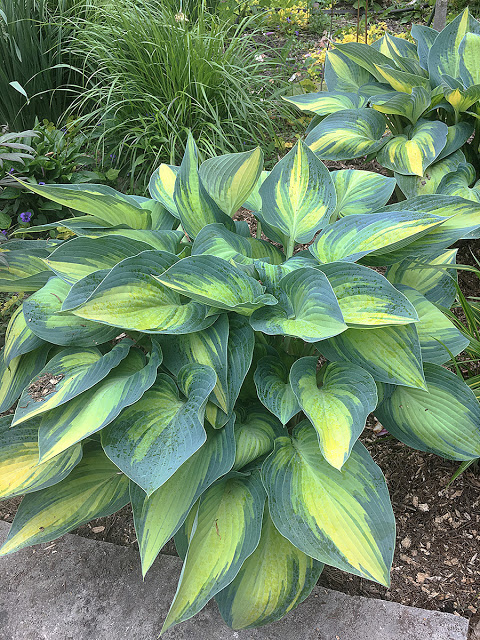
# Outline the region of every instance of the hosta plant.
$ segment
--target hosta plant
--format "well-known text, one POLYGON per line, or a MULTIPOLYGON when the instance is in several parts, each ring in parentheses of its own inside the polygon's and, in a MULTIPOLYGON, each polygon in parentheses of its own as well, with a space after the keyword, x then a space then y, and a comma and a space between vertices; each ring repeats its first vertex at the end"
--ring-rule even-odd
POLYGON ((326 56, 325 75, 328 91, 285 98, 301 109, 316 114, 306 140, 311 149, 322 159, 343 160, 368 154, 393 173, 400 188, 406 197, 436 193, 459 196, 480 202, 479 174, 480 86, 480 24, 466 9, 440 32, 422 25, 414 25, 411 33, 417 45, 387 33, 371 45, 358 42, 338 43, 326 56))
POLYGON ((387 585, 395 540, 395 522, 384 477, 359 438, 372 411, 393 435, 410 446, 454 460, 469 460, 480 456, 480 407, 470 388, 444 365, 469 342, 438 308, 453 305, 455 252, 447 246, 480 226, 480 205, 457 197, 431 196, 387 207, 395 179, 363 171, 342 170, 331 173, 301 140, 269 173, 263 171, 261 150, 210 158, 198 168, 195 143, 190 136, 181 167, 161 165, 150 180, 151 199, 123 195, 107 187, 88 185, 30 186, 37 193, 83 214, 61 222, 75 236, 66 241, 13 240, 2 245, 8 266, 2 267, 0 288, 33 292, 11 319, 2 356, 0 412, 17 403, 14 415, 0 421, 0 496, 25 494, 0 555, 53 539, 87 521, 112 513, 131 501, 144 575, 172 535, 185 565, 164 629, 192 617, 214 596, 226 623, 234 628, 256 627, 279 619, 308 596, 325 563, 387 585), (250 236, 247 224, 231 219, 241 204, 251 210, 271 242, 250 236))

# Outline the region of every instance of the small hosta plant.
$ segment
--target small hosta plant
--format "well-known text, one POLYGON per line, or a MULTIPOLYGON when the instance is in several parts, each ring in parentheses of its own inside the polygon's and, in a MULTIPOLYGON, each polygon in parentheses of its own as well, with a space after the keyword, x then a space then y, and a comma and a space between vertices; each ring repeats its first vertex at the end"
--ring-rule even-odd
POLYGON ((14 415, 0 421, 0 496, 25 494, 0 555, 53 539, 89 520, 112 513, 131 502, 144 575, 172 535, 185 565, 164 629, 192 617, 214 596, 226 623, 235 629, 259 626, 279 619, 308 596, 325 563, 387 585, 395 540, 395 520, 383 474, 358 439, 372 411, 395 437, 416 448, 462 462, 480 456, 480 407, 469 386, 443 366, 469 342, 438 308, 453 305, 455 252, 447 246, 480 226, 480 205, 457 197, 433 196, 387 206, 395 179, 363 171, 343 170, 330 173, 316 155, 301 141, 267 174, 260 150, 211 158, 198 167, 195 143, 190 136, 181 167, 161 165, 150 180, 151 199, 123 195, 107 187, 88 185, 31 186, 36 193, 84 214, 61 222, 76 236, 67 241, 10 241, 1 245, 8 266, 2 266, 0 288, 33 291, 11 319, 1 357, 0 412, 17 403, 14 415), (253 211, 260 227, 273 242, 251 237, 247 224, 231 219, 241 205, 253 211))
POLYGON ((480 74, 480 24, 466 9, 439 33, 430 27, 414 25, 411 32, 416 44, 387 33, 371 45, 357 42, 338 43, 326 54, 325 75, 328 91, 285 98, 303 110, 313 112, 317 115, 305 141, 320 158, 331 160, 343 160, 368 154, 394 173, 399 187, 406 197, 436 193, 456 195, 480 202, 479 176, 480 74))

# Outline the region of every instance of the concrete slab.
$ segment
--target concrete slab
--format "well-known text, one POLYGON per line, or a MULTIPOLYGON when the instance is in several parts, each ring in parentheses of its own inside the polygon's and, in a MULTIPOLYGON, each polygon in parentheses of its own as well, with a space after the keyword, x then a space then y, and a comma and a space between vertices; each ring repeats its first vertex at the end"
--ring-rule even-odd
MULTIPOLYGON (((0 640, 156 640, 175 590, 181 567, 179 558, 161 555, 142 582, 137 550, 68 535, 53 543, 46 543, 0 559, 0 640)), ((193 619, 173 628, 161 638, 167 640, 466 640, 468 621, 453 615, 407 607, 391 602, 355 597, 317 587, 309 598, 282 621, 256 630, 232 631, 222 621, 215 603, 211 603, 193 619)), ((9 525, 0 521, 0 542, 5 539, 9 525)))

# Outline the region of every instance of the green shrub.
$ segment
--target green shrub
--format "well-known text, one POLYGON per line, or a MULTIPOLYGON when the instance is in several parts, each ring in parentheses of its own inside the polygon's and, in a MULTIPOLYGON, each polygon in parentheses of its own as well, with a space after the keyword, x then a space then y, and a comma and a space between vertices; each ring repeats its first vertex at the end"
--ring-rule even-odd
POLYGON ((480 84, 480 23, 472 18, 467 9, 439 33, 424 25, 413 25, 412 32, 416 45, 387 33, 371 45, 360 43, 335 43, 335 49, 328 52, 325 67, 325 78, 329 91, 285 98, 302 109, 315 113, 316 117, 305 141, 321 159, 341 160, 368 155, 393 172, 399 187, 406 197, 436 193, 461 196, 480 202, 480 189, 468 188, 477 180, 480 167, 478 148, 480 84))
POLYGON ((259 50, 255 41, 254 18, 249 18, 236 25, 202 12, 197 22, 187 15, 170 13, 161 0, 120 0, 98 11, 94 18, 82 23, 72 50, 74 57, 85 57, 85 73, 89 80, 85 90, 81 89, 72 111, 82 113, 81 123, 88 123, 97 136, 99 146, 117 154, 119 164, 131 173, 131 189, 139 175, 147 182, 153 168, 163 161, 175 162, 181 160, 189 128, 194 133, 201 153, 209 157, 221 151, 253 148, 258 140, 271 140, 275 133, 274 118, 264 107, 278 92, 280 73, 269 57, 267 46, 259 50))
POLYGON ((394 179, 364 171, 342 170, 331 173, 302 141, 269 172, 263 172, 261 150, 210 158, 198 167, 196 146, 190 136, 181 167, 162 165, 150 178, 150 199, 126 196, 100 185, 30 186, 33 192, 84 214, 61 222, 77 236, 68 241, 14 240, 1 245, 8 265, 0 269, 0 289, 33 291, 11 320, 1 358, 0 412, 18 400, 15 415, 0 419, 0 496, 25 494, 0 555, 55 538, 89 520, 111 514, 131 501, 144 575, 167 540, 174 535, 185 565, 164 629, 192 617, 214 596, 225 620, 233 628, 257 627, 279 619, 308 596, 325 563, 387 585, 395 540, 394 517, 383 475, 358 439, 372 411, 395 437, 411 446, 454 460, 470 460, 480 455, 480 407, 469 386, 443 366, 469 343, 436 306, 451 307, 456 289, 450 273, 456 253, 446 247, 480 226, 480 205, 460 198, 433 195, 385 207, 395 185, 394 179), (231 220, 241 204, 254 211, 259 225, 276 244, 251 237, 246 223, 231 220), (313 241, 308 250, 295 252, 296 246, 313 241))

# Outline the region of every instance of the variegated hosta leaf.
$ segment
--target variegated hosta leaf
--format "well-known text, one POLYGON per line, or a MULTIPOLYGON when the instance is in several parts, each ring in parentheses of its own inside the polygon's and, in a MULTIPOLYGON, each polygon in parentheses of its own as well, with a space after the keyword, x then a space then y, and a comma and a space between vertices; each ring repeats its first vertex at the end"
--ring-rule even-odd
POLYGON ((257 404, 244 410, 238 409, 235 425, 236 454, 233 469, 238 471, 251 462, 271 452, 273 448, 273 444, 275 439, 280 436, 285 435, 285 431, 277 418, 268 411, 260 404, 257 404))
POLYGON ((41 258, 34 255, 29 255, 22 251, 11 251, 7 252, 1 251, 0 256, 6 260, 7 264, 0 263, 0 290, 4 292, 17 292, 21 291, 25 292, 36 291, 42 287, 52 275, 41 258))
POLYGON ((281 251, 275 246, 269 242, 250 237, 244 237, 230 231, 220 224, 213 224, 205 226, 198 234, 193 244, 192 251, 192 255, 214 255, 229 262, 233 260, 234 262, 242 264, 251 264, 256 260, 263 260, 276 264, 280 264, 284 261, 285 257, 281 251))
MULTIPOLYGON (((98 238, 77 237, 63 244, 44 261, 52 271, 66 282, 71 285, 93 272, 104 269, 110 269, 126 258, 137 255, 152 248, 149 244, 120 236, 108 235, 98 238)), ((176 236, 176 246, 180 239, 176 236)), ((165 232, 170 235, 178 232, 165 232)), ((175 249, 175 245, 170 248, 175 249)))
POLYGON ((149 496, 137 485, 131 483, 130 491, 135 527, 141 558, 143 576, 148 571, 161 549, 183 524, 188 513, 198 498, 211 484, 231 470, 235 456, 235 443, 232 418, 222 430, 215 430, 206 425, 207 440, 164 484, 149 496))
POLYGON ((386 126, 385 119, 383 115, 371 109, 350 109, 329 115, 308 134, 305 142, 319 158, 330 160, 341 160, 354 158, 377 152, 385 143, 383 136, 386 126))
POLYGON ((414 306, 418 313, 420 321, 416 326, 420 343, 423 361, 438 364, 443 364, 451 359, 451 356, 456 356, 460 353, 469 345, 469 341, 436 306, 417 291, 406 286, 398 285, 401 290, 414 306))
POLYGON ((368 171, 347 169, 345 170, 332 171, 330 174, 334 184, 337 196, 337 202, 335 212, 338 216, 342 217, 354 214, 361 214, 372 213, 387 203, 391 196, 395 187, 395 179, 368 171))
POLYGON ((228 586, 215 596, 222 617, 231 628, 236 629, 259 627, 278 620, 298 605, 308 596, 315 585, 323 568, 323 564, 303 553, 278 532, 271 519, 266 506, 259 545, 252 555, 247 558, 235 579, 228 586))
POLYGON ((460 60, 459 61, 459 73, 464 86, 467 87, 474 85, 480 85, 480 71, 478 63, 480 56, 480 37, 480 30, 476 33, 466 33, 460 44, 458 52, 460 60))
POLYGON ((41 339, 54 344, 65 346, 88 346, 102 344, 114 338, 118 333, 117 329, 84 319, 67 312, 62 312, 62 305, 70 290, 70 286, 58 277, 51 277, 49 281, 38 291, 25 300, 23 304, 23 311, 28 328, 41 339))
POLYGON ((75 445, 54 458, 43 464, 38 463, 39 456, 38 443, 38 420, 34 420, 24 425, 11 429, 11 416, 5 416, 0 419, 0 499, 40 490, 60 482, 80 462, 82 455, 82 448, 80 444, 75 445))
POLYGON ((448 127, 447 140, 446 145, 437 158, 437 162, 451 155, 462 147, 468 140, 474 132, 474 128, 472 124, 464 121, 461 121, 456 124, 448 127))
POLYGON ((233 310, 243 315, 250 315, 256 309, 264 305, 274 305, 278 302, 273 296, 264 293, 265 289, 260 283, 226 261, 213 255, 196 255, 181 260, 160 275, 154 275, 155 279, 170 289, 195 301, 220 309, 233 310))
POLYGON ((230 584, 240 570, 243 563, 253 552, 259 543, 265 496, 259 473, 255 472, 248 476, 241 474, 233 474, 218 482, 205 492, 201 498, 176 594, 163 627, 162 632, 196 614, 216 594, 230 584))
POLYGON ((430 83, 428 78, 423 75, 412 73, 397 69, 392 68, 391 62, 388 64, 375 64, 376 74, 380 82, 387 82, 396 92, 412 93, 415 87, 420 87, 427 91, 430 90, 430 83))
POLYGON ((417 24, 412 25, 411 34, 417 43, 417 50, 419 58, 419 64, 423 69, 428 70, 428 58, 429 52, 438 34, 438 32, 433 28, 417 24))
POLYGON ((390 56, 385 55, 373 47, 361 42, 351 42, 347 43, 335 43, 335 52, 339 51, 365 70, 369 71, 370 74, 376 78, 378 82, 383 82, 383 78, 378 71, 377 66, 389 66, 392 70, 392 60, 390 56))
POLYGON ((70 309, 78 319, 94 320, 100 323, 121 328, 151 333, 169 333, 180 334, 202 329, 214 322, 215 316, 206 317, 208 309, 205 305, 194 302, 183 302, 178 294, 159 282, 155 277, 176 262, 177 257, 172 254, 155 251, 148 251, 124 260, 107 273, 102 271, 91 274, 74 285, 63 307, 70 309), (97 281, 98 275, 102 276, 100 282, 97 281))
POLYGON ((225 214, 232 216, 248 198, 259 179, 263 166, 263 151, 258 147, 252 151, 240 153, 233 153, 211 158, 202 163, 199 170, 199 177, 209 195, 225 214))
POLYGON ((216 375, 213 369, 199 364, 188 364, 180 369, 176 383, 171 377, 165 374, 159 374, 154 385, 134 404, 127 408, 112 422, 102 430, 101 437, 102 445, 107 456, 132 480, 150 495, 167 481, 180 466, 186 461, 202 446, 206 439, 206 433, 203 424, 206 402, 216 382, 216 375))
POLYGON ((366 103, 366 99, 356 93, 339 91, 329 92, 322 91, 318 93, 311 93, 293 96, 282 96, 283 99, 293 104, 301 110, 324 116, 333 113, 347 109, 355 109, 362 108, 366 103))
MULTIPOLYGON (((217 373, 217 381, 210 397, 213 403, 224 412, 224 424, 232 412, 243 382, 251 364, 255 340, 253 330, 246 320, 240 317, 221 314, 213 325, 204 330, 180 336, 162 336, 161 343, 164 356, 164 365, 176 376, 181 368, 188 363, 197 363, 211 367, 217 373)), ((209 420, 209 414, 207 408, 207 416, 209 420)))
POLYGON ((149 192, 152 198, 161 203, 175 218, 181 218, 174 200, 174 193, 175 183, 179 169, 179 167, 165 164, 161 164, 159 168, 154 171, 149 182, 149 192))
POLYGON ((281 303, 273 307, 265 307, 254 312, 251 317, 250 321, 254 329, 270 335, 287 335, 301 338, 307 342, 313 342, 327 338, 345 331, 347 327, 344 321, 339 305, 332 288, 325 275, 316 269, 302 268, 288 274, 280 281, 279 286, 284 294, 281 303))
POLYGON ((451 308, 456 296, 456 287, 457 275, 455 269, 443 268, 439 265, 456 265, 456 256, 458 249, 449 249, 445 251, 439 251, 423 256, 408 258, 389 267, 385 275, 390 282, 395 285, 405 285, 414 289, 423 295, 431 302, 447 308, 451 308))
POLYGON ((154 384, 158 367, 161 361, 159 349, 155 346, 146 365, 144 353, 137 349, 130 349, 128 356, 103 379, 94 386, 65 404, 55 408, 43 415, 40 423, 39 436, 40 462, 44 462, 112 422, 124 408, 137 402, 148 388, 154 384))
POLYGON ((431 165, 444 147, 446 143, 448 129, 447 125, 439 121, 429 121, 421 120, 414 126, 406 131, 406 135, 399 135, 392 137, 379 152, 377 157, 380 164, 403 175, 414 175, 423 176, 425 169, 431 165))
POLYGON ((384 212, 367 215, 352 215, 341 219, 330 225, 319 234, 313 244, 309 247, 310 251, 320 263, 327 263, 341 261, 354 262, 371 253, 387 253, 408 245, 418 238, 426 234, 432 229, 442 224, 447 219, 433 214, 404 211, 389 211, 387 216, 384 212))
POLYGON ((85 448, 83 458, 70 474, 59 483, 47 488, 27 494, 20 505, 4 545, 0 549, 0 556, 5 555, 31 545, 50 541, 61 536, 84 523, 96 518, 107 516, 117 511, 129 502, 128 485, 128 478, 119 472, 117 467, 110 462, 101 449, 90 446, 85 448))
POLYGON ((480 202, 480 180, 474 183, 476 176, 476 172, 473 166, 468 163, 462 163, 452 172, 443 177, 437 189, 437 193, 446 195, 462 197, 476 202, 480 202))
POLYGON ((320 452, 316 431, 309 422, 304 421, 294 429, 292 438, 279 438, 276 442, 275 450, 263 464, 262 476, 267 491, 270 514, 278 531, 300 550, 317 560, 355 574, 388 585, 395 540, 395 523, 388 492, 383 475, 366 450, 359 442, 355 443, 349 458, 340 471, 329 465, 320 452))
POLYGON ((325 166, 303 141, 299 141, 296 145, 273 169, 260 188, 260 193, 262 200, 262 218, 270 225, 279 230, 292 241, 309 242, 317 231, 327 224, 336 204, 335 188, 329 173, 325 166))
MULTIPOLYGON (((433 226, 424 234, 409 245, 384 255, 378 255, 378 262, 370 258, 377 259, 377 255, 368 257, 369 264, 378 264, 383 265, 396 263, 408 257, 430 254, 442 250, 455 242, 480 226, 480 203, 475 202, 452 196, 437 195, 420 196, 387 206, 378 214, 392 214, 395 209, 402 211, 421 212, 428 215, 449 216, 440 226, 433 226)), ((384 250, 376 252, 381 254, 384 250)))
POLYGON ((460 65, 461 55, 459 49, 462 41, 467 32, 480 34, 480 24, 470 14, 467 8, 443 29, 437 37, 431 47, 428 59, 428 69, 431 81, 433 86, 441 85, 446 74, 453 78, 460 79, 460 65))
POLYGON ((289 371, 279 356, 267 355, 259 360, 257 366, 254 376, 255 385, 259 399, 267 409, 277 417, 284 426, 293 416, 297 414, 300 410, 296 397, 290 385, 289 378, 289 371))
POLYGON ((147 198, 142 196, 131 196, 140 206, 143 209, 150 213, 152 230, 158 231, 163 230, 170 230, 178 225, 176 217, 172 215, 164 205, 154 199, 147 198))
POLYGON ((331 363, 317 372, 317 357, 303 357, 294 363, 290 372, 290 384, 303 411, 312 423, 317 433, 320 450, 326 461, 337 469, 341 469, 351 453, 352 448, 365 426, 367 416, 377 405, 377 394, 375 381, 367 371, 353 363, 331 363))
POLYGON ((183 245, 179 242, 184 238, 184 233, 179 230, 155 230, 131 229, 117 228, 119 229, 89 231, 88 233, 78 234, 94 239, 108 237, 120 237, 143 243, 147 245, 146 249, 154 249, 174 253, 178 253, 183 245))
POLYGON ((480 406, 473 392, 462 379, 441 366, 427 363, 424 368, 428 391, 400 387, 396 387, 391 395, 384 399, 375 412, 376 416, 389 432, 401 441, 413 448, 434 453, 448 459, 459 460, 468 460, 480 457, 480 406))
POLYGON ((225 214, 207 192, 198 171, 197 147, 190 132, 189 134, 185 153, 175 181, 173 199, 184 230, 190 238, 194 238, 205 225, 213 223, 222 223, 229 229, 234 231, 235 227, 230 217, 225 214))
POLYGON ((335 48, 330 50, 326 53, 324 74, 326 83, 329 91, 357 92, 361 86, 371 82, 375 80, 374 76, 370 74, 367 70, 354 62, 344 54, 335 48))
POLYGON ((373 97, 370 102, 374 109, 385 114, 394 114, 402 116, 406 118, 414 125, 420 117, 430 105, 431 101, 431 93, 423 87, 417 86, 413 88, 412 93, 395 92, 394 94, 381 94, 373 97))
MULTIPOLYGON (((42 233, 48 230, 60 227, 64 227, 76 235, 82 236, 85 235, 89 236, 92 232, 99 231, 105 232, 120 228, 125 231, 129 230, 121 224, 120 227, 113 227, 104 221, 92 215, 86 215, 62 220, 51 223, 40 225, 36 225, 28 228, 29 233, 42 233)), ((25 232, 22 229, 13 233, 25 232)))
POLYGON ((76 211, 91 215, 100 220, 110 227, 120 225, 124 225, 133 229, 152 229, 150 213, 139 205, 132 196, 125 195, 106 185, 90 184, 38 185, 21 182, 23 186, 37 194, 76 211))
POLYGON ((439 185, 443 177, 457 168, 460 163, 465 162, 465 157, 462 151, 458 150, 447 157, 434 163, 427 168, 423 176, 412 176, 403 175, 397 172, 393 173, 400 189, 408 199, 418 196, 424 196, 436 193, 439 185))
POLYGON ((480 85, 474 85, 464 89, 458 88, 452 89, 445 87, 443 92, 448 103, 450 103, 456 112, 464 112, 470 109, 474 104, 480 100, 480 85))
POLYGON ((19 397, 24 389, 31 380, 42 368, 45 364, 49 350, 52 345, 46 344, 24 354, 13 358, 7 365, 0 356, 0 412, 3 412, 10 408, 19 397))
POLYGON ((386 56, 391 58, 395 62, 400 65, 405 63, 406 60, 417 63, 419 58, 416 48, 414 44, 402 38, 396 37, 387 32, 386 31, 384 36, 372 44, 372 47, 379 51, 386 56))
POLYGON ((345 322, 348 326, 358 328, 372 328, 376 326, 402 324, 418 321, 418 317, 414 307, 405 296, 389 283, 387 279, 379 273, 367 267, 353 263, 335 262, 318 267, 329 280, 339 304, 345 322))
POLYGON ((380 327, 373 329, 349 329, 345 332, 330 339, 320 342, 316 346, 323 356, 332 361, 352 362, 360 366, 371 374, 375 380, 387 383, 421 388, 425 387, 420 346, 415 325, 411 325, 380 327))
POLYGON ((104 355, 96 348, 70 348, 64 349, 50 360, 40 372, 33 377, 32 384, 36 384, 40 380, 48 393, 39 398, 37 389, 33 390, 29 387, 24 390, 21 397, 15 413, 13 425, 16 425, 68 402, 73 398, 94 386, 109 374, 128 354, 133 342, 129 339, 124 339, 104 355))
POLYGON ((5 337, 5 346, 2 355, 6 366, 12 360, 20 355, 25 354, 43 345, 44 341, 33 333, 27 325, 23 312, 23 304, 13 314, 7 326, 5 337))

